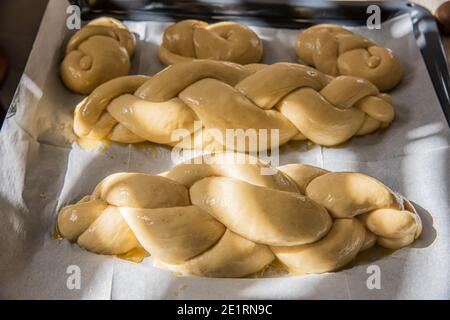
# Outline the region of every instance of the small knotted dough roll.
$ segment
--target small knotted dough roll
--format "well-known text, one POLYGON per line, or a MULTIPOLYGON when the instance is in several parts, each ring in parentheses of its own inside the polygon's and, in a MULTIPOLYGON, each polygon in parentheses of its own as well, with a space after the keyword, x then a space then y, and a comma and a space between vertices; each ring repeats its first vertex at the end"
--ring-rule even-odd
POLYGON ((86 95, 92 92, 95 88, 103 83, 120 76, 128 75, 130 68, 130 58, 133 54, 135 50, 136 42, 134 35, 128 30, 126 26, 116 19, 103 17, 94 20, 89 23, 72 36, 67 45, 65 55, 60 67, 60 72, 62 80, 67 87, 74 92, 86 95))
POLYGON ((228 61, 243 64, 258 63, 261 59, 263 51, 262 42, 255 32, 246 26, 242 24, 234 22, 222 22, 209 25, 205 22, 196 20, 184 20, 170 26, 165 30, 159 52, 160 59, 163 64, 169 65, 194 59, 206 59, 228 61))
POLYGON ((403 69, 400 62, 390 49, 379 46, 363 36, 357 35, 339 25, 321 24, 309 28, 299 34, 295 46, 298 57, 304 62, 310 65, 325 73, 333 76, 344 75, 356 76, 368 80, 377 86, 380 91, 387 91, 394 88, 401 80, 403 76, 403 69))

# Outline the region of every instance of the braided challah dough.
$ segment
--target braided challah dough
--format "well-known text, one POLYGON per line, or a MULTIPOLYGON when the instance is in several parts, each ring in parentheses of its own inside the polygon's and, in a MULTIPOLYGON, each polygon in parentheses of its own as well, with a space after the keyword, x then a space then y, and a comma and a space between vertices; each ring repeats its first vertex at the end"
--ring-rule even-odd
POLYGON ((160 61, 165 65, 169 65, 194 59, 207 59, 227 61, 243 64, 256 63, 260 61, 262 56, 263 50, 262 42, 255 32, 246 26, 242 24, 234 22, 222 22, 209 25, 205 22, 196 20, 183 20, 168 27, 164 32, 162 43, 159 52, 160 61))
POLYGON ((360 251, 368 249, 376 243, 384 247, 396 249, 409 245, 421 234, 421 220, 411 203, 375 179, 360 173, 348 172, 333 173, 310 165, 294 164, 282 166, 272 175, 261 175, 259 170, 267 165, 247 155, 224 153, 193 160, 178 165, 168 172, 157 176, 143 173, 117 173, 109 176, 99 183, 92 194, 85 197, 78 203, 63 208, 58 214, 57 227, 60 235, 95 253, 114 255, 123 254, 141 248, 150 253, 158 264, 177 273, 214 277, 242 277, 262 270, 276 258, 292 273, 320 273, 337 270, 352 261, 360 251))
POLYGON ((98 140, 105 139, 117 142, 132 143, 146 141, 189 148, 199 149, 218 144, 229 150, 245 151, 275 147, 291 140, 310 140, 320 145, 331 146, 342 143, 356 135, 364 135, 388 126, 395 116, 389 95, 379 93, 378 89, 366 80, 349 76, 341 76, 334 79, 308 67, 299 64, 281 63, 270 65, 255 64, 244 66, 227 62, 207 60, 195 60, 171 65, 151 78, 144 76, 127 76, 114 79, 100 86, 77 106, 74 116, 74 131, 77 137, 98 140), (241 145, 227 139, 218 139, 227 136, 227 129, 259 130, 258 139, 267 138, 268 144, 258 143, 257 147, 247 144, 241 145), (279 141, 271 141, 271 129, 279 129, 279 141), (176 137, 171 136, 175 129, 184 129, 183 135, 176 137), (200 119, 203 127, 196 130, 193 123, 200 119), (218 129, 220 138, 210 132, 218 129))
POLYGON ((333 76, 344 75, 356 76, 368 80, 378 87, 379 91, 386 91, 395 87, 401 80, 403 76, 403 69, 400 62, 390 49, 379 46, 363 36, 357 35, 339 25, 321 24, 309 28, 299 34, 296 43, 296 51, 298 56, 306 63, 325 73, 333 76))
POLYGON ((116 19, 103 17, 94 20, 89 23, 72 36, 67 45, 64 59, 60 68, 60 73, 63 81, 68 88, 75 92, 82 94, 88 94, 101 84, 114 78, 128 74, 130 69, 130 58, 134 53, 136 42, 134 35, 130 32, 126 26, 116 19))

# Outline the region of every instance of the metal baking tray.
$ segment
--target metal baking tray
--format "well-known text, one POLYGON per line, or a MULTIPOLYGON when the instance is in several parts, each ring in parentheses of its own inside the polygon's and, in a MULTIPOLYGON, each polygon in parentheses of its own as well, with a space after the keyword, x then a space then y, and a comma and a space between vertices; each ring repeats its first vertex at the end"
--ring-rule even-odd
POLYGON ((72 4, 78 5, 81 9, 81 16, 83 20, 89 20, 102 15, 107 15, 121 19, 136 20, 171 21, 185 19, 198 19, 210 22, 228 20, 239 21, 251 25, 261 25, 278 28, 301 29, 318 23, 333 23, 349 25, 365 25, 368 16, 367 7, 371 4, 375 4, 380 7, 382 22, 403 14, 410 15, 417 44, 420 49, 447 122, 450 127, 450 82, 449 71, 437 24, 432 14, 422 6, 404 1, 376 2, 342 1, 337 2, 323 1, 290 1, 289 4, 283 3, 263 3, 251 2, 243 0, 239 2, 229 2, 163 1, 135 0, 98 0, 94 1, 80 0, 70 0, 72 4))

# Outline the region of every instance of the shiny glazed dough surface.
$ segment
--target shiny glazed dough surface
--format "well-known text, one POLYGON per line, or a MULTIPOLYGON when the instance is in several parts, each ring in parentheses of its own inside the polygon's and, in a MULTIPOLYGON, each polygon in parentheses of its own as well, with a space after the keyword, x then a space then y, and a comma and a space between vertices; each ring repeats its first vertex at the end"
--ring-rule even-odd
POLYGON ((91 93, 94 89, 103 83, 115 78, 129 74, 131 64, 130 59, 135 50, 136 42, 134 35, 130 32, 126 26, 116 19, 103 17, 91 21, 72 36, 67 45, 65 55, 60 67, 60 75, 65 85, 74 92, 86 95, 91 93))
POLYGON ((373 84, 366 80, 350 76, 329 77, 314 69, 302 65, 289 63, 277 63, 272 65, 254 64, 244 66, 228 62, 208 60, 193 60, 172 65, 152 77, 140 76, 129 76, 117 78, 98 87, 76 107, 74 115, 74 133, 81 138, 129 143, 146 141, 192 149, 229 150, 246 151, 270 149, 292 140, 310 140, 323 146, 336 146, 355 136, 368 134, 388 126, 394 120, 394 109, 389 95, 381 94, 373 84), (238 145, 225 139, 227 129, 257 130, 259 134, 266 134, 262 142, 259 135, 256 144, 238 145), (272 129, 277 129, 279 134, 273 141, 272 129), (200 128, 194 126, 195 121, 201 121, 200 128), (173 137, 173 132, 178 129, 180 134, 173 137))
POLYGON ((296 274, 320 273, 334 271, 346 266, 363 250, 367 250, 376 244, 393 249, 407 246, 420 236, 422 227, 420 218, 411 203, 374 178, 355 172, 330 172, 323 169, 303 164, 291 164, 279 167, 272 175, 261 175, 261 169, 269 166, 254 158, 244 154, 222 153, 183 163, 160 175, 137 173, 118 173, 108 176, 98 184, 94 191, 75 204, 64 207, 58 214, 57 229, 62 236, 88 250, 98 254, 121 255, 138 250, 149 253, 160 266, 177 273, 211 277, 242 277, 262 271, 276 259, 288 270, 296 274))
POLYGON ((243 64, 257 63, 261 60, 263 52, 263 47, 262 42, 256 33, 244 24, 229 21, 210 24, 197 20, 184 20, 169 26, 164 32, 162 42, 159 51, 159 57, 161 62, 166 65, 189 61, 193 59, 207 59, 227 61, 243 64))
POLYGON ((320 24, 309 28, 300 33, 297 39, 295 46, 298 57, 304 62, 327 74, 334 76, 343 75, 349 75, 358 77, 369 80, 381 91, 387 91, 392 89, 400 82, 403 77, 403 68, 399 60, 390 49, 379 46, 363 36, 358 35, 338 25, 324 24, 320 24))

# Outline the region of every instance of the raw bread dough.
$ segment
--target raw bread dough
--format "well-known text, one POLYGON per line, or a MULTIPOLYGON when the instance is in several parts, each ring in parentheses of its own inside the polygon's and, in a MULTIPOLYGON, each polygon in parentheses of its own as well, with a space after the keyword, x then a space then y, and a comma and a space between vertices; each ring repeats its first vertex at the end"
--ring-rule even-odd
POLYGON ((333 172, 303 164, 292 164, 279 167, 272 175, 261 175, 261 169, 269 166, 257 159, 244 154, 223 153, 192 160, 176 166, 168 172, 158 176, 141 173, 117 173, 109 176, 99 183, 92 194, 85 197, 78 203, 64 207, 59 213, 57 224, 60 234, 90 251, 101 254, 124 254, 142 247, 162 266, 177 273, 214 277, 242 277, 262 270, 276 258, 294 273, 321 273, 336 270, 351 262, 359 252, 371 248, 377 241, 380 246, 397 249, 410 244, 421 234, 421 220, 411 203, 374 178, 355 172, 333 172))
POLYGON ((160 47, 159 54, 160 61, 166 65, 189 61, 193 59, 207 59, 227 61, 243 64, 256 63, 260 61, 263 53, 263 48, 261 39, 257 36, 255 32, 245 25, 234 22, 220 22, 209 25, 205 22, 197 20, 183 20, 168 27, 164 32, 162 43, 160 47))
POLYGON ((171 65, 151 78, 144 76, 127 76, 114 79, 100 86, 76 107, 74 118, 74 133, 81 138, 100 140, 104 139, 124 143, 133 143, 145 141, 192 149, 252 151, 274 148, 291 140, 310 140, 320 145, 331 146, 341 144, 356 135, 365 135, 388 126, 395 116, 389 95, 380 93, 374 85, 366 80, 350 76, 329 77, 310 67, 289 63, 278 63, 271 65, 254 64, 243 66, 227 62, 208 60, 194 60, 171 65), (238 144, 235 139, 226 139, 230 129, 240 130, 246 133, 255 133, 255 143, 238 144), (200 127, 195 127, 195 120, 201 120, 200 127))
POLYGON ((123 76, 128 74, 130 69, 130 58, 134 53, 136 42, 134 35, 130 32, 126 26, 116 19, 103 17, 94 20, 90 22, 76 33, 72 37, 67 44, 65 56, 60 68, 61 77, 65 85, 72 91, 85 95, 89 94, 97 87, 101 84, 117 77, 123 76))
POLYGON ((304 62, 327 74, 334 76, 343 75, 347 75, 359 77, 368 80, 378 87, 379 91, 387 91, 393 89, 401 80, 403 76, 403 69, 400 62, 390 49, 379 46, 363 36, 357 35, 339 25, 321 24, 309 28, 299 34, 296 43, 296 51, 299 58, 304 62))

